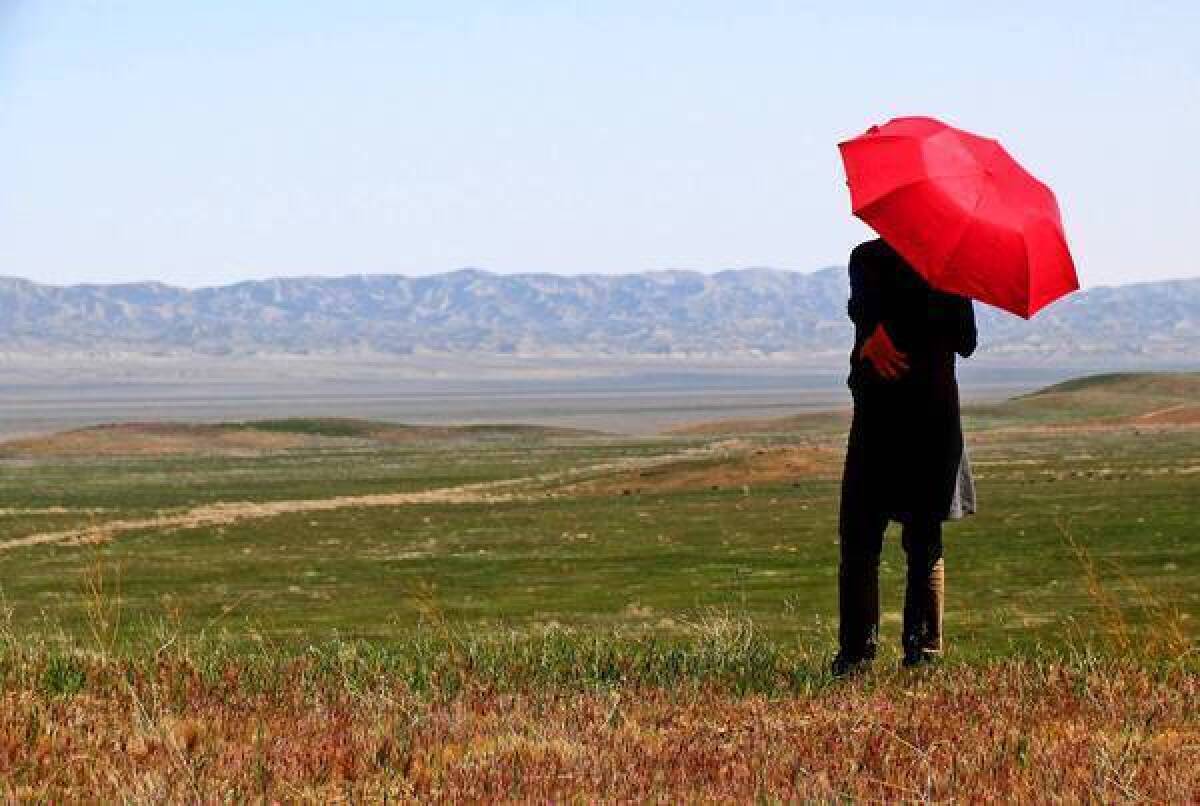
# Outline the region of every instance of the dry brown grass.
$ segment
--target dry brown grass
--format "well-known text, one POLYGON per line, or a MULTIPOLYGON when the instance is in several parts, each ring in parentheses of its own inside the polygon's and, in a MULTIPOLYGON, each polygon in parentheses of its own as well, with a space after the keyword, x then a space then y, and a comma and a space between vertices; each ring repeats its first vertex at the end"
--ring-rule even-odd
POLYGON ((1200 425, 1200 405, 1181 404, 1153 411, 1131 418, 1131 422, 1153 425, 1200 425))
POLYGON ((838 472, 840 468, 840 454, 832 448, 787 446, 773 447, 756 447, 732 442, 724 449, 716 449, 712 458, 689 458, 628 471, 616 475, 579 484, 571 490, 581 494, 655 493, 735 488, 767 484, 784 483, 838 472))
POLYGON ((1197 649, 1194 631, 1190 626, 1188 617, 1179 606, 1161 597, 1133 579, 1114 563, 1106 563, 1106 570, 1122 582, 1120 591, 1105 583, 1100 564, 1086 547, 1074 537, 1066 523, 1059 522, 1059 530, 1076 559, 1089 598, 1097 614, 1088 634, 1079 632, 1072 638, 1075 643, 1100 644, 1106 652, 1117 656, 1180 661, 1195 653, 1197 649), (1128 615, 1131 603, 1135 605, 1147 626, 1139 630, 1132 624, 1128 615))
POLYGON ((594 432, 566 428, 520 425, 415 426, 346 418, 318 418, 253 421, 242 423, 133 422, 91 426, 52 434, 20 438, 0 443, 0 456, 38 458, 152 457, 186 455, 250 456, 281 451, 362 445, 399 445, 436 442, 467 442, 524 439, 578 438, 598 435, 594 432))
POLYGON ((320 439, 305 435, 230 428, 218 425, 163 423, 125 423, 79 429, 43 436, 22 438, 0 444, 3 455, 30 457, 71 457, 162 456, 195 454, 246 455, 316 446, 320 439))
POLYGON ((797 800, 1073 802, 1194 802, 1200 793, 1197 677, 1179 672, 1158 674, 1123 665, 1036 665, 1019 661, 942 670, 930 676, 899 674, 825 686, 807 695, 738 697, 718 688, 535 689, 504 692, 472 685, 450 697, 422 698, 387 677, 365 682, 318 674, 311 662, 298 661, 268 687, 250 683, 235 663, 207 676, 186 663, 165 659, 149 667, 91 662, 84 691, 68 698, 9 680, 0 694, 0 793, 11 799, 183 800, 428 801, 746 802, 758 798, 797 800))
POLYGON ((1200 799, 1200 695, 1193 638, 1168 610, 1151 612, 1156 643, 1143 642, 1129 626, 1084 548, 1072 542, 1098 608, 1102 641, 1056 652, 909 672, 884 664, 864 677, 838 683, 822 675, 823 651, 765 641, 749 626, 721 621, 699 626, 684 645, 572 631, 498 641, 455 636, 431 605, 433 629, 395 648, 337 642, 285 652, 268 645, 247 649, 191 642, 170 623, 149 651, 113 654, 120 615, 119 569, 97 565, 83 582, 95 647, 58 649, 23 641, 0 623, 0 796, 19 801, 174 801, 631 802, 865 801, 1136 802, 1187 803, 1200 799))

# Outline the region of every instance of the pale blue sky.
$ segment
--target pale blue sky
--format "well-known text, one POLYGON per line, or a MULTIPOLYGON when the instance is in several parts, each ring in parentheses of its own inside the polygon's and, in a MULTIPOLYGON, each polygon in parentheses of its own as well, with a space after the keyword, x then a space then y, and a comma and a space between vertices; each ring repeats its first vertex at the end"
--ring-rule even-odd
POLYGON ((867 230, 850 216, 835 142, 897 114, 930 114, 995 137, 1057 190, 1084 285, 1200 275, 1195 239, 1200 220, 1200 8, 1197 2, 858 2, 501 2, 370 0, 0 0, 0 273, 59 283, 156 279, 193 287, 274 275, 398 272, 423 275, 471 265, 496 271, 625 272, 668 267, 701 269, 767 265, 807 270, 839 262, 867 230))

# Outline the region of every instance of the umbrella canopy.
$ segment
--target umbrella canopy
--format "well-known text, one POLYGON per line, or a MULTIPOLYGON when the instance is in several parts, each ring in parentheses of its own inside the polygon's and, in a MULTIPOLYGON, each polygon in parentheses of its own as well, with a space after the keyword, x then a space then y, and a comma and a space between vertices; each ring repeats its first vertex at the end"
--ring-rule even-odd
POLYGON ((959 130, 929 117, 904 117, 870 129, 865 134, 840 144, 854 211, 936 288, 972 298, 1028 318, 1044 306, 1079 287, 1074 264, 1066 242, 1057 201, 1049 188, 1022 168, 996 141, 959 130))

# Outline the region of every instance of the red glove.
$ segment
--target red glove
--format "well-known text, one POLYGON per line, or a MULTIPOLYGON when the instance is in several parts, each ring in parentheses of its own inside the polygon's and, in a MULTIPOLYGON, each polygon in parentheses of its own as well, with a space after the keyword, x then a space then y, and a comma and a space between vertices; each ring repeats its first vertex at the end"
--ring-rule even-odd
POLYGON ((897 350, 883 326, 879 324, 871 335, 863 344, 860 350, 860 358, 869 362, 877 374, 886 380, 895 380, 902 376, 909 368, 906 354, 897 350))

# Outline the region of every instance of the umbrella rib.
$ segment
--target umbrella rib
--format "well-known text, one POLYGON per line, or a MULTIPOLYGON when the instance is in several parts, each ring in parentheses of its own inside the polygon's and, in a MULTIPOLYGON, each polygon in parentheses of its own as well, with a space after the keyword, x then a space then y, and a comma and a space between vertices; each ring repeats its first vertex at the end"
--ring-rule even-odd
POLYGON ((929 181, 928 177, 922 177, 917 179, 902 183, 893 187, 889 188, 886 192, 867 203, 853 210, 855 214, 860 216, 870 208, 886 200, 894 194, 902 190, 919 185, 924 182, 929 181))
POLYGON ((966 240, 966 233, 976 224, 976 220, 972 217, 967 220, 966 224, 962 229, 954 246, 950 251, 940 270, 936 276, 929 278, 930 285, 936 285, 941 282, 949 267, 966 240))
POLYGON ((978 195, 970 213, 966 217, 966 222, 959 233, 954 245, 947 256, 936 276, 930 278, 930 282, 940 281, 945 274, 965 242, 967 234, 977 221, 976 216, 981 206, 986 192, 986 187, 978 195))
MULTIPOLYGON (((976 215, 982 205, 986 192, 995 186, 985 185, 978 195, 970 213, 966 216, 967 222, 962 229, 954 246, 948 254, 937 276, 938 281, 945 274, 965 241, 967 233, 976 221, 976 215)), ((999 158, 1001 152, 997 143, 998 151, 992 154, 985 164, 980 166, 980 173, 986 173, 999 158)))
POLYGON ((853 210, 854 214, 860 216, 870 208, 888 199, 896 193, 922 184, 942 179, 957 179, 975 176, 978 172, 953 174, 923 176, 917 179, 901 183, 888 189, 885 193, 865 204, 853 210))
POLYGON ((1023 226, 1022 231, 1021 245, 1027 269, 1025 276, 1025 292, 1026 294, 1023 318, 1027 320, 1032 318, 1034 312, 1032 308, 1033 301, 1032 296, 1032 286, 1033 268, 1030 261, 1028 239, 1025 235, 1023 226))

